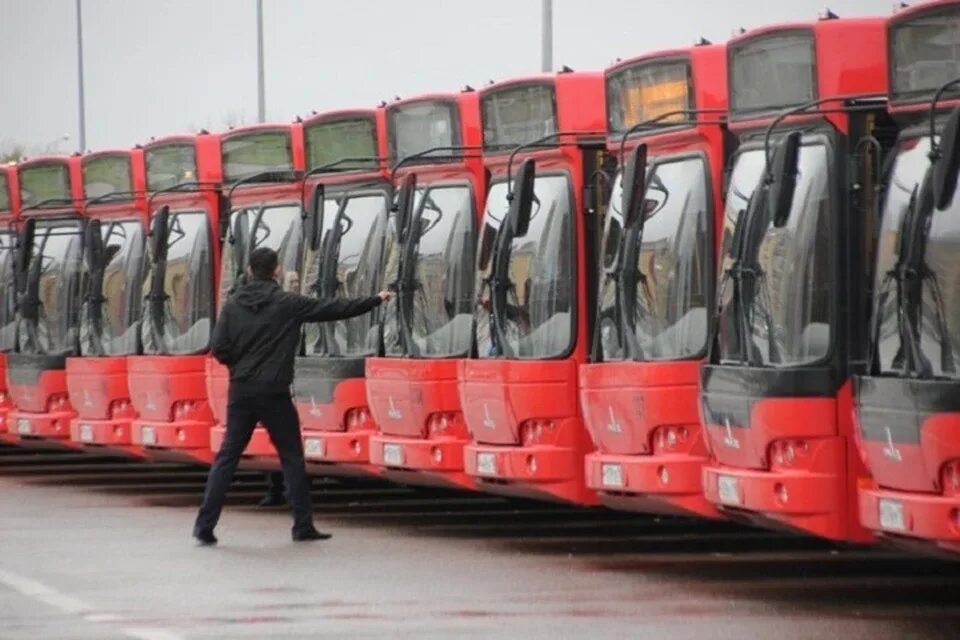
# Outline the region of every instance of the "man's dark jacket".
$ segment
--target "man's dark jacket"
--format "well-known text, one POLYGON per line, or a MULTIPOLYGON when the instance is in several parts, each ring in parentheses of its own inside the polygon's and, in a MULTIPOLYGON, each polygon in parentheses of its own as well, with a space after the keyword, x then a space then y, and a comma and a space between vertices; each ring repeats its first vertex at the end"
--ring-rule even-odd
POLYGON ((231 385, 266 392, 279 392, 288 391, 293 381, 294 363, 301 335, 300 328, 303 323, 341 320, 361 315, 370 311, 382 303, 378 296, 356 299, 316 299, 283 291, 275 280, 251 279, 238 287, 223 306, 212 336, 212 355, 229 368, 231 385))

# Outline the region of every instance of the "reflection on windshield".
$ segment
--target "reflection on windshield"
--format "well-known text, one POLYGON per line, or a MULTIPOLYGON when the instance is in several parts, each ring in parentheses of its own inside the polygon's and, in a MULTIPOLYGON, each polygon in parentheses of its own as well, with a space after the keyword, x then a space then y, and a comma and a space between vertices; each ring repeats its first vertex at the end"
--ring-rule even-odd
MULTIPOLYGON (((160 337, 163 343, 158 345, 155 338, 157 318, 148 313, 143 324, 142 334, 145 353, 184 354, 201 353, 209 347, 211 324, 211 304, 213 293, 211 242, 208 218, 205 212, 172 212, 169 219, 166 266, 163 274, 164 316, 162 320, 163 331, 160 337)), ((144 283, 144 297, 149 295, 155 268, 150 264, 150 272, 144 283)))
POLYGON ((465 186, 431 188, 421 199, 421 212, 419 229, 412 230, 411 241, 417 241, 416 261, 412 294, 413 298, 412 333, 419 355, 423 357, 441 357, 466 354, 470 347, 472 322, 471 297, 473 290, 474 239, 472 195, 469 188, 465 186))
POLYGON ((479 357, 490 357, 495 355, 495 340, 490 316, 492 309, 492 295, 491 281, 493 265, 493 251, 501 224, 507 214, 509 207, 506 197, 506 183, 498 183, 490 187, 486 201, 486 208, 478 246, 477 269, 475 280, 474 312, 475 334, 479 357))
MULTIPOLYGON (((828 151, 822 143, 800 148, 796 191, 789 217, 783 228, 774 226, 772 219, 765 221, 763 234, 754 256, 743 256, 742 266, 755 272, 753 304, 747 311, 750 344, 747 353, 735 353, 736 360, 772 366, 797 366, 821 361, 829 352, 831 337, 830 301, 834 291, 830 253, 830 204, 828 188, 828 151)), ((737 201, 751 191, 751 185, 736 181, 736 169, 728 199, 727 216, 733 208, 746 208, 737 201)), ((762 171, 764 162, 762 148, 742 153, 737 163, 746 162, 762 171)), ((733 306, 725 306, 721 331, 732 331, 737 317, 733 306)), ((723 268, 729 268, 730 256, 725 252, 723 268)), ((740 225, 744 224, 745 216, 738 216, 740 225)))
MULTIPOLYGON (((834 292, 830 255, 830 201, 828 189, 827 147, 821 144, 803 146, 800 151, 796 192, 787 222, 782 228, 774 226, 772 216, 762 224, 764 231, 755 256, 743 256, 743 267, 755 270, 755 294, 747 314, 750 342, 747 354, 738 354, 744 361, 771 366, 797 366, 821 361, 829 353, 831 334, 830 302, 834 292)), ((762 173, 763 150, 744 152, 738 160, 759 164, 762 173), (755 154, 749 161, 744 157, 755 154)), ((721 329, 726 330, 734 325, 726 318, 721 329)), ((734 312, 734 308, 724 306, 724 316, 734 312)), ((747 185, 738 184, 737 188, 742 194, 747 185)), ((739 224, 744 224, 746 216, 739 216, 739 224)), ((729 257, 724 255, 725 269, 729 257)))
POLYGON ((15 247, 16 237, 14 233, 7 231, 0 231, 0 352, 10 352, 16 348, 16 294, 14 266, 15 262, 15 247))
MULTIPOLYGON (((66 355, 77 353, 77 322, 80 303, 80 277, 82 250, 82 236, 80 224, 73 222, 37 223, 31 255, 29 283, 26 296, 36 303, 35 320, 32 308, 22 315, 23 323, 19 332, 20 352, 57 355, 66 355)), ((33 306, 32 302, 23 306, 33 306)))
MULTIPOLYGON (((521 360, 560 357, 572 347, 575 258, 572 251, 572 224, 569 179, 564 176, 537 176, 534 185, 535 199, 526 236, 513 238, 510 249, 507 277, 506 302, 503 318, 498 319, 504 329, 504 335, 499 337, 507 342, 510 352, 521 360)), ((487 202, 502 202, 506 208, 507 183, 500 183, 491 187, 487 202)), ((490 352, 480 351, 480 356, 491 356, 490 352)), ((478 326, 478 341, 482 337, 478 326)))
MULTIPOLYGON (((401 337, 399 310, 397 295, 381 305, 383 350, 386 356, 402 357, 407 355, 401 337)), ((398 240, 398 235, 396 215, 391 211, 389 215, 386 229, 384 251, 385 256, 383 281, 385 287, 392 287, 396 290, 400 277, 400 267, 402 247, 398 240)), ((422 192, 418 191, 415 195, 414 209, 415 211, 422 192)))
POLYGON ((620 245, 624 231, 624 219, 621 211, 622 197, 622 173, 618 173, 611 192, 603 238, 604 249, 598 302, 599 306, 598 322, 601 356, 604 361, 616 361, 625 359, 625 351, 618 284, 620 276, 619 253, 621 249, 620 245))
MULTIPOLYGON (((631 260, 633 273, 620 274, 621 281, 632 288, 623 292, 627 298, 620 303, 633 310, 632 327, 621 328, 619 311, 601 316, 601 344, 612 347, 614 357, 625 357, 621 331, 632 331, 630 357, 639 360, 675 359, 692 357, 704 351, 707 331, 708 227, 707 206, 707 172, 701 157, 658 163, 649 174, 644 208, 646 219, 641 237, 638 226, 628 230, 624 259, 631 260)), ((602 292, 602 308, 616 310, 616 286, 606 285, 602 292)), ((611 241, 618 242, 622 217, 619 210, 612 212, 608 233, 616 232, 611 241)), ((620 197, 619 181, 614 193, 614 202, 620 197)), ((605 278, 606 282, 615 283, 614 278, 605 278)), ((607 252, 617 252, 615 246, 607 252)))
MULTIPOLYGON (((341 220, 341 230, 334 274, 323 274, 324 278, 330 277, 329 290, 321 294, 347 298, 371 296, 379 291, 387 212, 387 200, 383 193, 348 196, 341 220)), ((376 314, 372 313, 347 320, 327 323, 322 327, 314 322, 305 326, 305 342, 308 355, 361 356, 377 352, 379 333, 376 314)), ((317 295, 309 289, 316 281, 320 263, 325 259, 322 250, 310 251, 306 257, 307 275, 303 293, 317 295)), ((329 238, 335 218, 336 207, 326 207, 322 225, 322 238, 329 238)))
POLYGON ((927 235, 924 255, 926 276, 923 281, 921 312, 921 350, 930 364, 932 376, 957 378, 957 361, 960 356, 960 198, 956 197, 946 211, 934 210, 927 235))
MULTIPOLYGON (((960 202, 956 199, 946 211, 933 210, 926 236, 923 267, 922 294, 919 312, 920 346, 922 355, 929 365, 931 375, 939 377, 957 377, 956 360, 960 350, 960 252, 960 202)), ((877 351, 881 373, 905 373, 905 360, 900 338, 900 324, 896 286, 893 275, 899 256, 901 236, 905 217, 913 201, 918 195, 921 183, 929 164, 930 140, 926 137, 909 139, 899 145, 884 207, 883 222, 879 241, 875 291, 875 312, 879 321, 877 351)))
POLYGON ((903 142, 898 148, 897 155, 887 190, 877 248, 877 262, 874 305, 878 326, 878 342, 876 346, 881 372, 901 372, 904 364, 900 341, 896 287, 893 277, 894 268, 899 258, 901 231, 908 211, 919 189, 920 184, 929 165, 928 155, 930 146, 928 138, 914 139, 903 142))
POLYGON ((280 283, 285 291, 300 291, 299 271, 303 237, 301 219, 301 208, 297 205, 280 205, 263 207, 262 216, 258 215, 260 208, 237 209, 232 212, 230 220, 229 242, 224 245, 221 263, 220 286, 219 295, 220 309, 228 296, 233 292, 238 274, 239 252, 249 252, 260 247, 268 247, 277 252, 281 271, 280 283), (240 218, 245 222, 242 230, 237 228, 237 222, 240 218), (251 228, 257 223, 256 232, 251 228), (239 238, 236 231, 242 231, 239 238))
POLYGON ((735 241, 746 222, 746 211, 753 192, 759 186, 765 165, 763 149, 745 150, 737 156, 729 181, 723 223, 722 251, 718 275, 720 283, 717 290, 718 302, 723 307, 718 329, 719 350, 721 362, 742 361, 741 350, 738 329, 739 309, 734 302, 734 286, 730 279, 730 270, 734 265, 735 241))
MULTIPOLYGON (((141 296, 144 250, 144 236, 142 224, 137 220, 101 221, 101 234, 104 248, 102 282, 98 283, 89 280, 87 286, 99 288, 85 301, 81 321, 81 352, 85 355, 126 355, 138 353, 141 312, 141 296), (91 306, 97 304, 100 308, 99 335, 94 335, 95 329, 91 306)), ((93 276, 84 264, 84 274, 89 279, 93 276)))

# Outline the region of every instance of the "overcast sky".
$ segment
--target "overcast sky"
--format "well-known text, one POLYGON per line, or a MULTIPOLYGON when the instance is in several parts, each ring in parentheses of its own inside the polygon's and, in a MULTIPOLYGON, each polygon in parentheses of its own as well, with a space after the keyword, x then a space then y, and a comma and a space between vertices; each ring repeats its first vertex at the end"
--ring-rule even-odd
MULTIPOLYGON (((539 71, 541 0, 264 0, 267 120, 287 121, 315 110, 372 106, 384 99, 433 91, 449 91, 539 71)), ((82 0, 88 149, 127 147, 156 136, 200 128, 224 129, 227 124, 257 121, 255 0, 82 0)), ((565 64, 578 70, 603 68, 619 57, 625 58, 664 48, 689 45, 702 36, 719 43, 741 27, 751 28, 781 21, 814 19, 825 8, 824 0, 554 0, 554 68, 565 64)), ((18 142, 34 153, 44 150, 73 151, 78 145, 76 19, 74 0, 0 0, 0 150, 18 142)), ((829 8, 842 16, 891 14, 893 0, 830 0, 829 8)))

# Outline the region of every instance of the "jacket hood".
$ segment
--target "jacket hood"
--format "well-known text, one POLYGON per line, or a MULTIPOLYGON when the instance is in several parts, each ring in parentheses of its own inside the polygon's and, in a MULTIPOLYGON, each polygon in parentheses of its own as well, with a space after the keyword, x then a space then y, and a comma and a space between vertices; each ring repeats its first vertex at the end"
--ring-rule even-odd
POLYGON ((248 279, 238 286, 234 294, 234 298, 238 304, 257 313, 268 304, 273 297, 280 289, 279 285, 275 280, 248 279))

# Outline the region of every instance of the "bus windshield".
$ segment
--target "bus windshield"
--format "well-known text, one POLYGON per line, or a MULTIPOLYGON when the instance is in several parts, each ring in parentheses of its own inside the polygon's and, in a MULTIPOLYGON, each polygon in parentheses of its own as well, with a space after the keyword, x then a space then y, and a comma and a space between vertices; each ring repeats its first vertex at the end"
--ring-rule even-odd
MULTIPOLYGON (((625 272, 612 277, 605 275, 601 295, 601 342, 604 358, 614 359, 655 360, 693 358, 704 351, 707 335, 707 280, 709 276, 708 197, 707 168, 701 157, 662 160, 650 169, 644 207, 645 224, 641 233, 638 225, 628 230, 621 260, 631 260, 625 272), (622 308, 630 310, 631 316, 626 318, 621 312, 622 308), (630 333, 625 343, 625 331, 630 333)), ((614 244, 604 250, 607 255, 616 254, 620 239, 622 216, 619 212, 622 189, 619 176, 615 185, 611 208, 616 205, 617 211, 611 212, 606 241, 614 244)))
MULTIPOLYGON (((877 256, 875 311, 878 325, 875 348, 881 373, 906 375, 904 346, 901 341, 901 330, 911 330, 906 326, 900 328, 902 309, 893 275, 899 259, 904 222, 909 210, 916 205, 924 176, 929 167, 930 139, 914 137, 901 141, 898 147, 885 202, 877 256)), ((960 201, 956 200, 944 211, 933 210, 925 240, 922 291, 918 312, 919 342, 921 356, 929 367, 929 374, 935 377, 957 378, 957 360, 960 350, 960 297, 957 293, 960 282, 960 224, 956 219, 960 212, 960 201)))
MULTIPOLYGON (((350 195, 342 205, 342 215, 336 216, 337 207, 326 207, 322 227, 322 237, 333 243, 322 242, 336 252, 336 256, 326 256, 322 245, 320 250, 308 252, 305 288, 319 282, 319 295, 351 298, 375 295, 379 289, 387 218, 387 198, 383 192, 350 195), (331 273, 322 273, 321 267, 325 263, 334 265, 331 273), (335 234, 333 226, 339 217, 340 229, 335 234)), ((376 314, 365 314, 356 318, 327 323, 323 326, 313 323, 305 325, 305 340, 307 355, 358 357, 377 353, 379 340, 379 326, 376 314)))
POLYGON ((734 300, 734 287, 728 271, 734 264, 734 240, 749 222, 745 213, 750 198, 760 181, 765 165, 763 148, 752 148, 739 154, 731 177, 725 215, 724 244, 719 289, 723 308, 720 325, 720 362, 783 367, 808 365, 824 359, 829 354, 831 339, 831 299, 834 294, 830 248, 830 212, 828 151, 824 143, 808 143, 800 149, 796 192, 786 225, 778 227, 773 224, 772 217, 760 222, 762 235, 750 255, 741 256, 740 265, 752 273, 753 294, 749 300, 734 300))
POLYGON ((16 348, 16 313, 15 256, 16 237, 14 233, 5 230, 0 232, 0 352, 10 352, 16 348))
POLYGON ((100 229, 103 242, 103 255, 100 274, 96 279, 86 263, 83 270, 87 280, 88 294, 84 302, 80 328, 80 346, 82 355, 128 355, 138 353, 142 303, 140 294, 144 260, 144 231, 141 221, 129 220, 102 221, 100 229))
POLYGON ((277 252, 281 271, 280 283, 285 291, 300 291, 299 271, 303 237, 300 206, 287 204, 283 205, 268 205, 262 208, 258 207, 236 209, 231 213, 229 242, 224 245, 221 264, 219 299, 220 306, 233 291, 238 276, 239 252, 248 252, 260 247, 268 247, 277 252), (242 221, 241 237, 236 237, 238 219, 242 221), (257 223, 256 232, 251 228, 257 223))
POLYGON ((21 325, 19 333, 19 351, 26 353, 56 355, 71 355, 77 352, 80 299, 80 281, 83 238, 80 222, 62 221, 37 222, 31 251, 27 287, 21 314, 21 325))
POLYGON ((162 286, 162 313, 158 312, 159 304, 146 314, 141 332, 146 353, 181 355, 202 353, 209 348, 213 291, 211 236, 207 213, 202 211, 179 211, 170 213, 168 234, 166 239, 167 255, 164 263, 153 265, 152 255, 148 261, 148 274, 144 281, 144 298, 149 297, 155 280, 160 277, 162 286))
POLYGON ((474 291, 474 331, 479 357, 492 357, 496 355, 496 337, 491 319, 492 303, 493 252, 500 228, 508 212, 508 203, 506 199, 506 183, 501 183, 492 186, 486 200, 486 208, 483 220, 483 226, 479 236, 477 262, 474 291), (497 196, 495 200, 492 196, 497 196))
MULTIPOLYGON (((561 357, 572 348, 574 333, 572 312, 575 296, 571 186, 566 175, 536 176, 534 184, 534 199, 528 231, 524 236, 511 238, 506 274, 494 274, 506 280, 506 302, 496 323, 499 327, 497 338, 507 347, 504 351, 519 359, 540 359, 561 357)), ((492 203, 501 202, 501 207, 506 208, 507 184, 503 182, 491 186, 487 200, 492 203)))
POLYGON ((416 242, 415 264, 404 265, 404 270, 411 270, 413 305, 410 325, 417 355, 423 357, 446 357, 466 354, 470 348, 472 323, 471 298, 473 291, 474 235, 474 211, 470 187, 464 186, 434 186, 420 196, 418 203, 417 227, 412 229, 408 242, 416 242))

